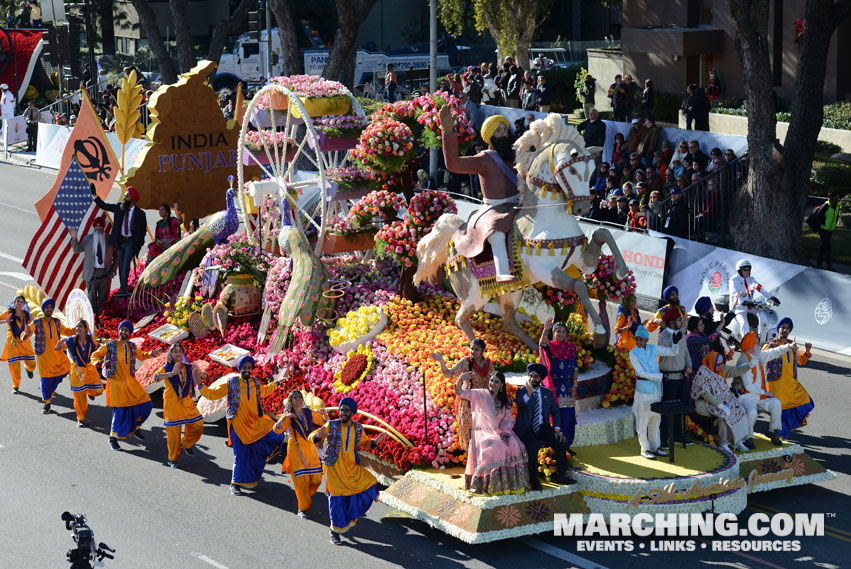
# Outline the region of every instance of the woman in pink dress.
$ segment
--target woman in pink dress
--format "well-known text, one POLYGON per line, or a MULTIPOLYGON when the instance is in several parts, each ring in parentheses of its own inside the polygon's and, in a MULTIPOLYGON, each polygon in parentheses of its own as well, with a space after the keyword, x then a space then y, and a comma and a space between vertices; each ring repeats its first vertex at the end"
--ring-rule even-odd
POLYGON ((472 411, 473 427, 467 452, 466 479, 466 488, 475 493, 493 495, 516 494, 526 492, 530 487, 525 447, 512 430, 515 420, 512 414, 512 403, 507 394, 504 374, 497 372, 489 376, 488 389, 462 389, 462 382, 471 379, 471 371, 462 374, 455 386, 456 396, 470 401, 472 411))

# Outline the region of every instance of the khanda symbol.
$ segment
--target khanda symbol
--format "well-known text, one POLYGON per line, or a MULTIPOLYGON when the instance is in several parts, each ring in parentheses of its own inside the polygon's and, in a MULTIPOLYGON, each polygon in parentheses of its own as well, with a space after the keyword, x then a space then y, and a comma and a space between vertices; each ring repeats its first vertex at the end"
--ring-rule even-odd
POLYGON ((108 180, 112 167, 109 160, 106 149, 103 143, 99 138, 93 136, 85 139, 76 140, 74 143, 74 153, 79 165, 83 171, 90 180, 99 181, 108 180))

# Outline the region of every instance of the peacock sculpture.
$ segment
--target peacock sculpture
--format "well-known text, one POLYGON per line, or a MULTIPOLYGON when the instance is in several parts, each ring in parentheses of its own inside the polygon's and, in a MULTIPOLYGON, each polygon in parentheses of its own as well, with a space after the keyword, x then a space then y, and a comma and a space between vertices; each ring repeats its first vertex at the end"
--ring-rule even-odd
POLYGON ((149 263, 139 277, 133 292, 130 303, 130 307, 152 308, 165 301, 159 298, 156 289, 168 283, 184 270, 192 268, 198 265, 209 247, 226 242, 229 237, 237 232, 240 224, 235 202, 236 192, 232 187, 226 191, 226 209, 211 215, 201 225, 199 229, 187 235, 149 263))
POLYGON ((278 239, 281 249, 287 253, 292 263, 292 274, 289 286, 281 303, 278 319, 278 325, 270 345, 270 353, 278 352, 283 346, 291 326, 297 321, 306 326, 311 326, 319 314, 325 311, 332 314, 335 302, 333 295, 325 295, 331 276, 327 268, 313 250, 303 232, 293 224, 289 201, 285 198, 281 202, 282 220, 278 239))

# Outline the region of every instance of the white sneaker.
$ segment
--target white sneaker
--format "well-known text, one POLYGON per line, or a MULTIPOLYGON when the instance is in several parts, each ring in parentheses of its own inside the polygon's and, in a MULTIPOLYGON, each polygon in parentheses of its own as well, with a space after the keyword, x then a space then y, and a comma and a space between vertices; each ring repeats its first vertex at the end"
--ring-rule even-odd
POLYGON ((643 451, 641 454, 644 458, 652 460, 655 460, 656 456, 653 452, 649 451, 643 451))
POLYGON ((736 450, 740 451, 741 452, 748 452, 750 449, 741 442, 737 442, 735 446, 736 450))
POLYGON ((729 444, 723 444, 718 447, 719 448, 724 451, 730 453, 728 452, 732 452, 728 445, 729 444))
POLYGON ((664 457, 669 455, 669 453, 661 448, 660 448, 655 451, 656 456, 664 457))

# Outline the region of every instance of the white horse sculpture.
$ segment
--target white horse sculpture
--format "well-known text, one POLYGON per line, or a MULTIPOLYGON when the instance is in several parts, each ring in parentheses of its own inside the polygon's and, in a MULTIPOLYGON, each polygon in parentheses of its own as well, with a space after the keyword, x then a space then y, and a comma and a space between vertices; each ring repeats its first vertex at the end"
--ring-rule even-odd
MULTIPOLYGON (((585 147, 583 137, 572 127, 564 124, 560 115, 551 114, 544 119, 533 122, 529 130, 514 144, 519 187, 522 191, 523 197, 515 223, 521 246, 521 258, 526 274, 523 285, 529 286, 539 283, 576 293, 595 325, 595 334, 602 335, 606 333, 599 315, 593 308, 582 275, 590 273, 596 268, 602 246, 607 245, 615 258, 617 279, 627 274, 627 267, 611 233, 605 228, 596 229, 588 241, 571 210, 576 202, 590 199, 589 179, 595 170, 595 162, 585 147)), ((421 240, 417 248, 419 264, 414 279, 415 284, 431 279, 447 261, 450 240, 464 220, 453 214, 444 214, 439 218, 432 231, 421 240)), ((475 337, 471 322, 472 315, 488 302, 489 297, 483 293, 468 261, 449 268, 447 272, 451 286, 462 303, 454 321, 472 342, 475 337)), ((502 312, 504 329, 521 338, 531 349, 536 349, 538 344, 518 326, 515 317, 515 309, 520 300, 522 289, 504 292, 495 298, 502 312)))

